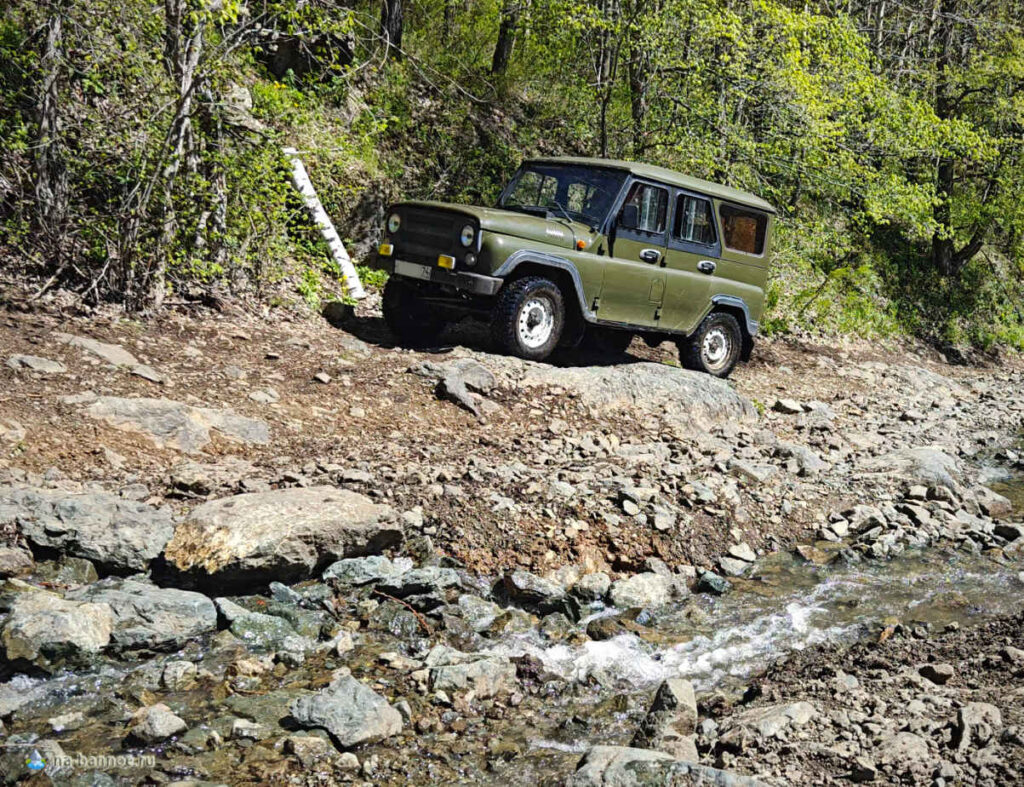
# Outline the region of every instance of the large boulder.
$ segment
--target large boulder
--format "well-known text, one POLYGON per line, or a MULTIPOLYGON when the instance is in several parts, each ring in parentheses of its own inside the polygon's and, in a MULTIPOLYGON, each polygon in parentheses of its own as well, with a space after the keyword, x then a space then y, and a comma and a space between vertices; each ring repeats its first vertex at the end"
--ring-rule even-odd
POLYGON ((944 486, 953 491, 957 491, 963 479, 962 471, 957 460, 937 447, 925 446, 926 447, 905 448, 862 462, 857 469, 860 473, 900 478, 911 484, 918 484, 944 486))
POLYGON ((85 558, 111 572, 146 571, 151 560, 158 556, 174 532, 170 509, 158 508, 105 493, 74 494, 60 491, 7 487, 0 489, 0 525, 16 524, 33 547, 57 550, 67 555, 85 558))
POLYGON ((375 743, 397 734, 402 730, 402 716, 386 699, 348 674, 339 674, 326 688, 315 694, 298 698, 290 706, 291 715, 300 726, 326 729, 340 748, 347 748, 363 743, 375 743))
POLYGON ((213 602, 205 596, 195 592, 170 588, 162 588, 132 579, 109 578, 68 593, 68 599, 100 603, 109 606, 113 615, 112 638, 116 649, 174 650, 185 644, 188 640, 215 629, 217 625, 217 612, 213 602))
POLYGON ((657 413, 667 422, 687 426, 707 426, 723 422, 755 422, 759 416, 754 404, 734 391, 725 381, 711 376, 663 364, 643 362, 606 366, 578 367, 559 367, 530 363, 524 364, 524 373, 518 384, 529 387, 538 385, 557 386, 572 392, 586 405, 604 411, 615 410, 657 413))
POLYGON ((671 785, 675 787, 686 787, 690 785, 705 787, 763 787, 765 783, 756 779, 677 759, 662 752, 618 746, 593 746, 579 762, 576 772, 567 780, 568 787, 638 787, 642 785, 671 785))
MULTIPOLYGON (((87 397, 87 415, 122 430, 145 434, 158 448, 169 448, 191 454, 199 453, 210 443, 212 430, 228 440, 249 444, 267 444, 270 439, 269 427, 264 421, 237 415, 231 411, 197 406, 162 398, 129 398, 102 396, 91 400, 87 397)), ((73 397, 64 401, 76 403, 83 401, 82 397, 73 397)))
POLYGON ((392 509, 355 492, 323 486, 244 494, 211 501, 198 506, 177 528, 164 553, 169 569, 189 574, 201 582, 216 577, 219 583, 277 581, 297 581, 311 577, 328 564, 339 559, 378 553, 401 542, 404 533, 392 509))
POLYGON ((2 633, 2 638, 7 661, 23 659, 44 665, 65 659, 80 660, 100 652, 109 644, 113 628, 113 614, 108 604, 66 600, 46 591, 26 591, 15 599, 2 633))
POLYGON ((507 657, 495 654, 477 653, 466 653, 441 645, 436 645, 427 655, 425 663, 429 671, 431 687, 436 690, 463 690, 472 689, 478 698, 486 698, 514 690, 516 686, 516 668, 507 657))

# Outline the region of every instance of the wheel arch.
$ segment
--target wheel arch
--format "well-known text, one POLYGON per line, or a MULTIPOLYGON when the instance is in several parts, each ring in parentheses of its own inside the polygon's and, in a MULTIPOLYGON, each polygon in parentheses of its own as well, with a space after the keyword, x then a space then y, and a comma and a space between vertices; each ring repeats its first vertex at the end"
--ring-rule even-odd
POLYGON ((510 283, 529 276, 540 276, 552 280, 562 292, 565 309, 565 327, 563 331, 563 344, 571 345, 578 342, 582 337, 586 323, 596 321, 593 312, 587 307, 581 277, 575 265, 567 259, 544 253, 523 250, 514 253, 492 274, 504 278, 503 287, 510 283))
POLYGON ((741 359, 745 362, 749 360, 753 349, 754 339, 758 331, 758 323, 752 319, 749 308, 744 300, 738 296, 722 295, 716 295, 711 298, 711 307, 708 313, 726 313, 735 317, 740 326, 742 337, 741 359))

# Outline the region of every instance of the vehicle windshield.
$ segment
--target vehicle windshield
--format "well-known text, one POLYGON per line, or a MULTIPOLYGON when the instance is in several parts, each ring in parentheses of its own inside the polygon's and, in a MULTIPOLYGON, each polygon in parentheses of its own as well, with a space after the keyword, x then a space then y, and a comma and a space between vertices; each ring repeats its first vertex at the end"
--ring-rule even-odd
POLYGON ((575 165, 545 164, 526 164, 516 175, 500 202, 498 207, 539 215, 550 215, 584 223, 592 227, 599 227, 607 216, 627 174, 616 170, 575 165))

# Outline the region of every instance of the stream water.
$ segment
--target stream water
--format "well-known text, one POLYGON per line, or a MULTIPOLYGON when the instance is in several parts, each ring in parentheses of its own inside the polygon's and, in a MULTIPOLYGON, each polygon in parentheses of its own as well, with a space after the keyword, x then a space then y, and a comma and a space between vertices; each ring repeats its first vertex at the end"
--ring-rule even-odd
MULTIPOLYGON (((733 580, 733 590, 721 597, 698 595, 642 619, 644 638, 630 633, 599 642, 575 635, 560 644, 545 640, 537 629, 495 641, 490 650, 510 655, 530 654, 569 683, 543 696, 542 713, 513 714, 474 737, 461 738, 460 768, 472 781, 535 785, 562 782, 589 745, 627 742, 658 681, 677 676, 691 679, 699 691, 739 691, 750 677, 790 653, 816 645, 874 637, 887 625, 926 625, 937 631, 954 622, 965 627, 995 616, 1019 611, 1024 597, 1024 571, 1017 561, 934 547, 886 561, 818 566, 779 552, 760 561, 750 578, 733 580), (487 752, 492 738, 517 749, 514 767, 491 773, 487 752)), ((70 751, 118 751, 110 729, 123 726, 127 706, 112 697, 132 685, 146 686, 145 673, 158 675, 163 662, 184 654, 164 654, 148 664, 103 664, 81 674, 65 673, 49 678, 18 677, 0 686, 0 715, 20 706, 14 717, 20 731, 46 736, 49 716, 80 709, 91 719, 87 726, 63 741, 70 751)), ((329 666, 318 658, 286 674, 275 697, 258 690, 238 701, 268 704, 267 723, 273 725, 287 706, 290 687, 324 674, 329 666)), ((166 698, 193 726, 216 725, 226 712, 207 691, 186 691, 166 698)), ((376 651, 402 644, 369 631, 364 634, 365 651, 356 651, 346 663, 374 662, 376 651)), ((212 776, 232 771, 231 746, 204 754, 203 766, 212 776)), ((1024 476, 990 485, 1013 500, 1016 512, 1024 512, 1024 476)), ((432 756, 453 746, 451 737, 419 735, 416 746, 432 756)), ((223 675, 225 654, 203 656, 203 667, 223 675)), ((615 609, 595 609, 590 618, 617 614, 615 609)))
POLYGON ((689 604, 645 621, 662 641, 655 645, 629 633, 604 641, 589 641, 580 646, 546 645, 533 635, 521 636, 500 646, 505 653, 525 652, 541 659, 549 669, 569 679, 584 680, 589 677, 623 682, 640 689, 670 677, 688 677, 698 690, 732 687, 789 652, 828 642, 850 641, 878 632, 888 623, 931 625, 933 631, 953 622, 962 625, 1019 609, 1024 588, 1016 565, 999 563, 985 556, 929 550, 888 561, 857 566, 814 566, 780 553, 762 564, 750 580, 736 581, 733 592, 719 598, 695 597, 689 604))

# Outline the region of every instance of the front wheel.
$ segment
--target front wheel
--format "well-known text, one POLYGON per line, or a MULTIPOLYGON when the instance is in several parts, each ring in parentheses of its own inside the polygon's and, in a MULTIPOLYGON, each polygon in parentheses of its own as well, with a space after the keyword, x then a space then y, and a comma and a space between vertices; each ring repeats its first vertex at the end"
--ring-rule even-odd
POLYGON ((511 282, 501 290, 492 313, 491 332, 495 344, 506 352, 528 360, 541 360, 549 356, 558 344, 565 322, 565 310, 561 291, 555 283, 547 278, 532 276, 511 282))
POLYGON ((678 343, 680 361, 685 368, 706 373, 721 378, 727 377, 735 367, 742 352, 743 338, 741 328, 735 317, 728 313, 718 312, 707 316, 692 336, 678 343))
POLYGON ((382 298, 382 310, 384 319, 389 328, 403 343, 417 345, 435 340, 446 325, 445 321, 432 314, 428 306, 419 299, 416 285, 393 274, 388 280, 385 286, 382 298))

